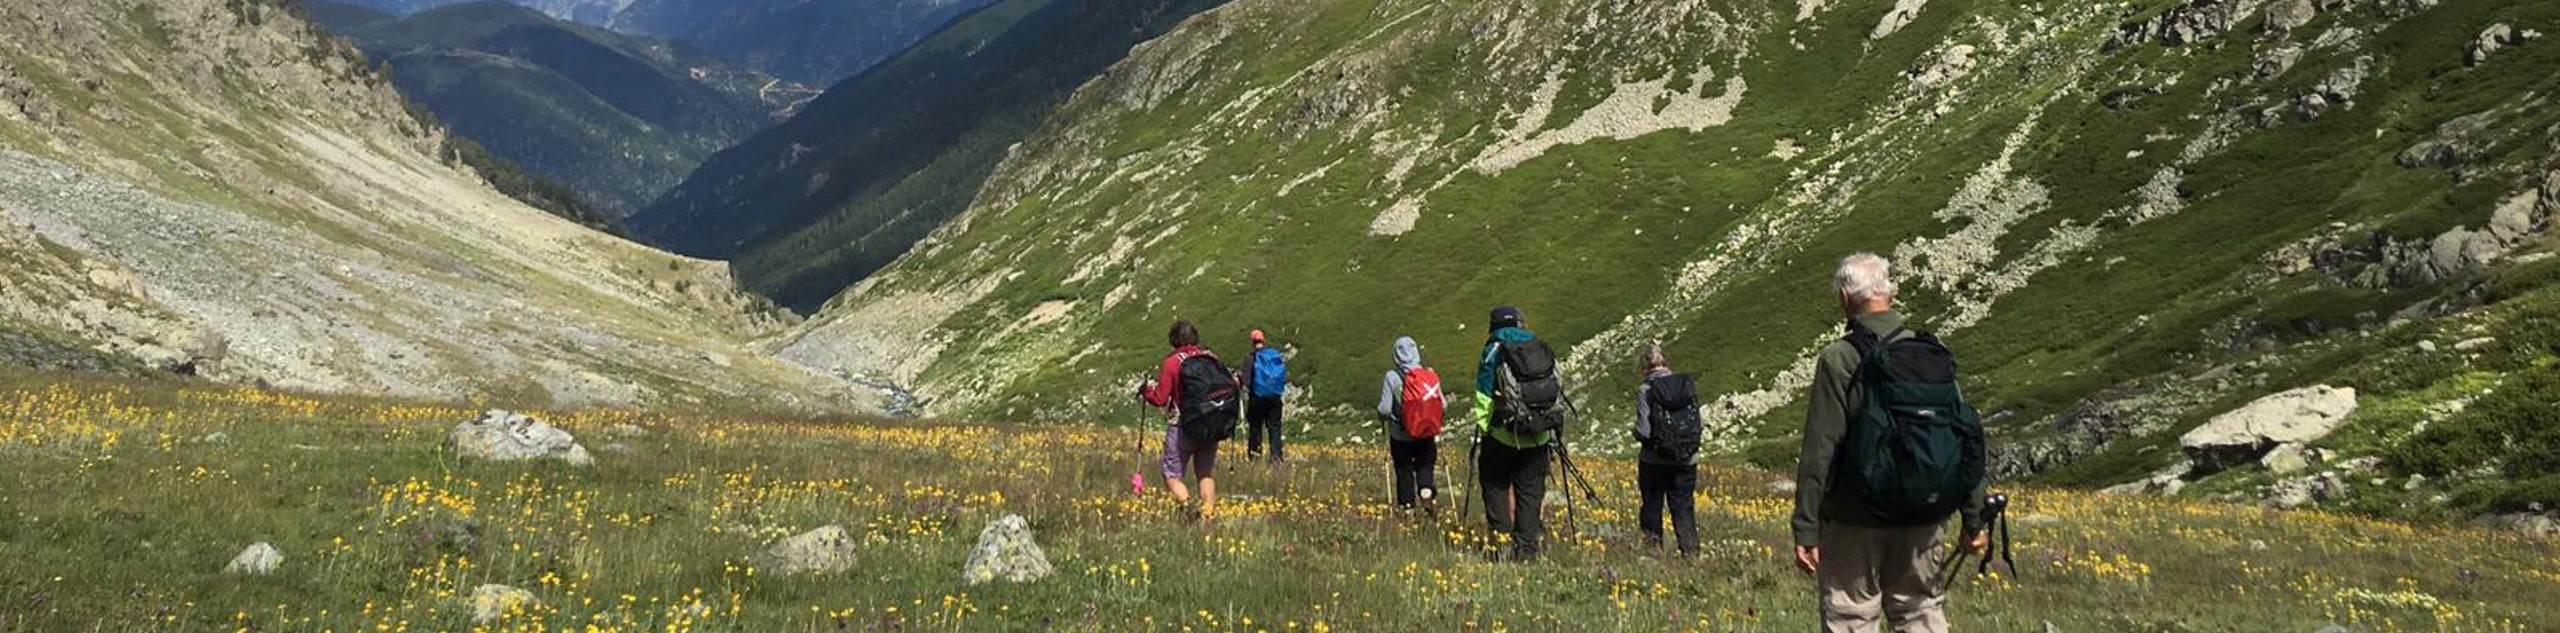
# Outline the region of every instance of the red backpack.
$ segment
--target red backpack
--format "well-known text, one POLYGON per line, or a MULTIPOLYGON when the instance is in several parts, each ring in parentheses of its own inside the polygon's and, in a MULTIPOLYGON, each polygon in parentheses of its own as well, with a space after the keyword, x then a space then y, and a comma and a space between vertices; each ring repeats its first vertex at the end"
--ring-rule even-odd
POLYGON ((1403 427, 1416 440, 1433 438, 1442 433, 1445 405, 1440 380, 1435 371, 1426 367, 1415 367, 1404 372, 1399 397, 1403 427))

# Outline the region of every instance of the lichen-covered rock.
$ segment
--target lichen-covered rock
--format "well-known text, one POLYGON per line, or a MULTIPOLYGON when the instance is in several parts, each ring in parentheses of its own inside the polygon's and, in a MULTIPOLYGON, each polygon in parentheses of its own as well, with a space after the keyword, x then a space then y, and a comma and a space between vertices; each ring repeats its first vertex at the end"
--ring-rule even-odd
POLYGON ((257 542, 245 548, 222 569, 225 574, 254 575, 266 575, 274 572, 280 565, 283 559, 281 553, 273 546, 266 542, 257 542))
POLYGON ((850 569, 857 559, 853 539, 846 529, 839 525, 828 525, 771 543, 754 556, 751 562, 762 571, 781 574, 823 574, 840 572, 850 569))
POLYGON ((474 589, 469 599, 473 624, 488 624, 525 610, 541 603, 530 591, 502 584, 483 584, 474 589))
POLYGON ((2278 0, 2265 8, 2266 20, 2264 24, 2268 32, 2285 33, 2309 23, 2317 14, 2317 8, 2312 0, 2278 0))
POLYGON ((473 420, 457 425, 448 436, 447 446, 461 457, 493 461, 516 461, 538 459, 557 459, 573 465, 587 465, 592 463, 592 458, 586 449, 569 433, 528 416, 504 410, 492 409, 473 420))
POLYGON ((962 572, 964 582, 973 585, 999 580, 1015 583, 1033 582, 1051 576, 1055 571, 1035 541, 1024 517, 1009 514, 989 524, 983 531, 962 572))
POLYGON ((2271 473, 2279 475, 2287 475, 2309 469, 2310 463, 2306 450, 2301 444, 2288 443, 2279 445, 2260 458, 2259 463, 2271 473))

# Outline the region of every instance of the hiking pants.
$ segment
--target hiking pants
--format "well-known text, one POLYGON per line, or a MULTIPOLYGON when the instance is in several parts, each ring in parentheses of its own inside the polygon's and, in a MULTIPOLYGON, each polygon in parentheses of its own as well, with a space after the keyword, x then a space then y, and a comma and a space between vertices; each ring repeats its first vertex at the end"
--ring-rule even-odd
POLYGON ((1179 480, 1187 473, 1196 478, 1209 478, 1214 476, 1217 454, 1218 442, 1196 443, 1186 437, 1178 424, 1168 425, 1164 440, 1164 448, 1161 458, 1161 470, 1165 480, 1169 482, 1179 480))
POLYGON ((1494 532, 1510 534, 1513 553, 1524 558, 1538 553, 1544 530, 1541 510, 1545 494, 1552 448, 1545 445, 1522 449, 1487 440, 1480 445, 1480 456, 1477 464, 1479 481, 1489 525, 1494 532))
POLYGON ((1662 518, 1666 505, 1676 534, 1679 551, 1683 556, 1694 555, 1700 547, 1694 512, 1697 470, 1694 465, 1638 462, 1638 486, 1641 496, 1639 528, 1656 545, 1663 540, 1662 518))
POLYGON ((1887 624, 1900 633, 1943 633, 1948 630, 1943 610, 1945 599, 1944 588, 1935 581, 1948 547, 1941 525, 1869 528, 1825 522, 1819 532, 1820 563, 1816 573, 1823 629, 1827 633, 1880 633, 1887 624))
POLYGON ((1283 424, 1281 420, 1283 400, 1279 397, 1256 397, 1247 398, 1245 414, 1249 424, 1247 449, 1249 457, 1263 454, 1263 443, 1267 431, 1270 447, 1270 455, 1274 461, 1283 457, 1282 438, 1283 424))
POLYGON ((1437 459, 1436 438, 1407 441, 1390 440, 1391 463, 1395 488, 1394 499, 1396 506, 1409 507, 1416 504, 1421 490, 1428 489, 1436 491, 1434 476, 1437 459))

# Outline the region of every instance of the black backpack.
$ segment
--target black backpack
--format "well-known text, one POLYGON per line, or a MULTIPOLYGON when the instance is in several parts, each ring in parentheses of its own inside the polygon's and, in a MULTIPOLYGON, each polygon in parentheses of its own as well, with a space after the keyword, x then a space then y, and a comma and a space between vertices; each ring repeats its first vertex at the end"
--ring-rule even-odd
POLYGON ((1650 416, 1648 422, 1651 430, 1648 449, 1674 463, 1687 463, 1697 455, 1703 442, 1704 422, 1697 401, 1694 379, 1684 374, 1670 374, 1646 379, 1645 383, 1650 416))
POLYGON ((1963 400, 1953 353, 1930 333, 1898 331, 1881 336, 1858 328, 1848 338, 1862 357, 1855 379, 1865 394, 1865 406, 1852 414, 1835 463, 1835 479, 1856 487, 1878 519, 1890 525, 1922 525, 1940 522, 1966 506, 1986 478, 1987 446, 1978 412, 1963 400))
POLYGON ((1516 434, 1529 435, 1556 430, 1563 425, 1562 389, 1552 350, 1544 341, 1534 339, 1523 343, 1498 343, 1501 369, 1493 399, 1495 417, 1504 428, 1516 434))
POLYGON ((1179 365, 1180 395, 1177 407, 1178 424, 1186 439, 1201 443, 1222 441, 1232 436, 1237 426, 1240 406, 1237 383, 1227 368, 1212 354, 1204 351, 1185 358, 1179 365))

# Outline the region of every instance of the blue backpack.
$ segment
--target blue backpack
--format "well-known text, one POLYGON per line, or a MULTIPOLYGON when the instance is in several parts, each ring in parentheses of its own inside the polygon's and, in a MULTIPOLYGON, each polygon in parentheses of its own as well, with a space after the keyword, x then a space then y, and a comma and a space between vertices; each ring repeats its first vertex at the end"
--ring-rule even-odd
POLYGON ((1265 347, 1255 353, 1253 360, 1253 379, 1251 387, 1252 394, 1257 397, 1280 397, 1285 393, 1287 373, 1285 364, 1280 351, 1274 348, 1265 347))

